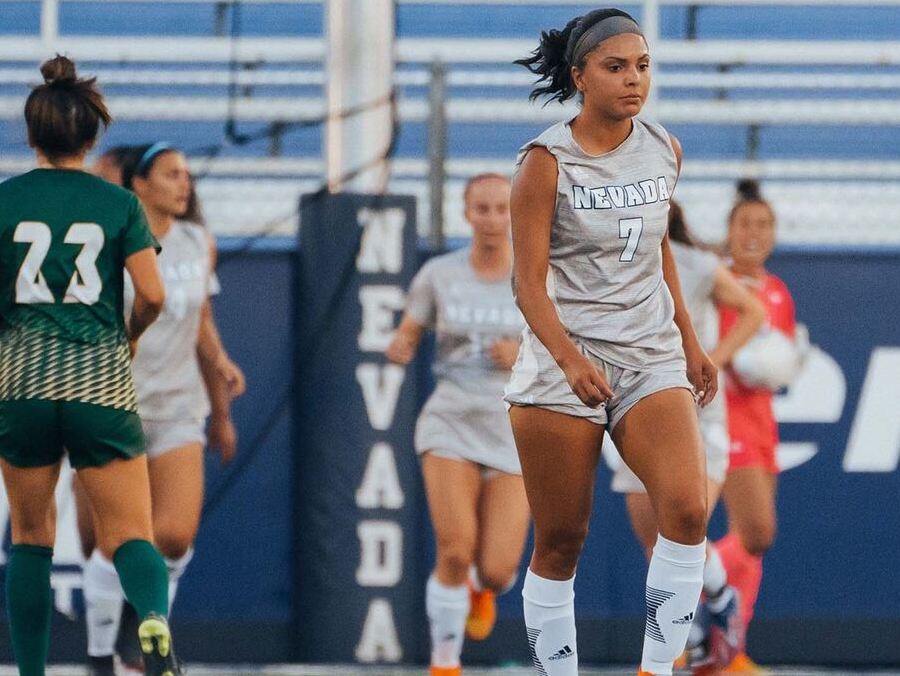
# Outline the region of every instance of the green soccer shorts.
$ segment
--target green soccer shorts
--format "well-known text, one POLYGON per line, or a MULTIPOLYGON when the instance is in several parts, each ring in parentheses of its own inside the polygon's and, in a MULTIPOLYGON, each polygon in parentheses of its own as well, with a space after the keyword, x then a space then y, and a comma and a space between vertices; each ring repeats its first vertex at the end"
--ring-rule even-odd
POLYGON ((104 406, 71 401, 23 399, 0 401, 0 456, 12 465, 23 468, 53 465, 60 461, 64 453, 68 453, 71 465, 76 469, 102 466, 115 459, 131 459, 144 453, 145 444, 140 418, 136 413, 104 406))

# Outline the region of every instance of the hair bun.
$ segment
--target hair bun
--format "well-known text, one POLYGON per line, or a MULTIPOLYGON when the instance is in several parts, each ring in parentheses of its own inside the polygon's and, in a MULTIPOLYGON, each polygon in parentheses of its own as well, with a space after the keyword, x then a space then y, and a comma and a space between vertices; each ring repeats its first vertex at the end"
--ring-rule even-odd
POLYGON ((759 182, 754 179, 745 178, 738 181, 736 187, 737 193, 742 199, 749 200, 761 200, 761 190, 759 182))
POLYGON ((77 76, 75 64, 69 58, 57 54, 55 58, 45 61, 42 65, 40 70, 47 85, 70 85, 77 82, 77 76))

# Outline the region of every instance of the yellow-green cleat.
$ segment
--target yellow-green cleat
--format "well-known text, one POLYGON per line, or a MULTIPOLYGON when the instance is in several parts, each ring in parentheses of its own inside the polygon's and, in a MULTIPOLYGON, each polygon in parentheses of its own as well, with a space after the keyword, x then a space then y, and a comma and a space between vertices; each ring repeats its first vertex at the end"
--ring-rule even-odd
POLYGON ((138 629, 138 636, 143 656, 145 676, 183 676, 183 671, 174 653, 171 633, 166 619, 152 612, 141 623, 138 629))

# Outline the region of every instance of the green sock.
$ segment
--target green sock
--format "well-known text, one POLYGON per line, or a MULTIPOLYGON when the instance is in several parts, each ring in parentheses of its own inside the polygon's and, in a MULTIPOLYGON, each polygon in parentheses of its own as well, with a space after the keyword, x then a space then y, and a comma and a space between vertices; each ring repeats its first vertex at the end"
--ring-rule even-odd
POLYGON ((53 551, 51 547, 15 543, 11 548, 6 570, 6 595, 12 645, 20 676, 44 676, 49 644, 52 607, 52 596, 50 577, 53 551))
POLYGON ((127 600, 134 606, 139 618, 144 619, 149 613, 155 613, 163 617, 168 616, 168 594, 169 576, 163 557, 151 543, 145 540, 132 540, 120 545, 112 558, 127 600))

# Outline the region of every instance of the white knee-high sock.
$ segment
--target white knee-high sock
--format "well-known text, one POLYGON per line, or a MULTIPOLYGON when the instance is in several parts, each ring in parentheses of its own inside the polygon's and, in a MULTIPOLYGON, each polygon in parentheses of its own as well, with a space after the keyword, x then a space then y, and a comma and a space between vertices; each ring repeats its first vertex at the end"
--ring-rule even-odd
POLYGON ((194 551, 191 547, 183 556, 177 559, 171 559, 165 556, 165 561, 169 574, 169 587, 168 591, 169 605, 170 611, 173 605, 177 591, 179 581, 194 555, 194 551))
POLYGON ((99 550, 95 550, 90 558, 85 563, 83 569, 83 590, 85 599, 88 646, 88 655, 95 657, 112 656, 115 651, 115 643, 119 627, 124 595, 114 564, 103 556, 99 550))
POLYGON ((560 581, 545 579, 532 572, 529 567, 522 589, 525 623, 535 669, 540 676, 578 676, 578 667, 574 605, 574 575, 571 579, 560 581))
POLYGON ((703 584, 703 572, 706 555, 706 541, 696 545, 686 545, 673 542, 660 535, 654 548, 648 572, 646 594, 647 612, 642 662, 642 670, 655 675, 672 675, 673 662, 684 650, 703 584))
POLYGON ((703 592, 708 597, 716 597, 720 595, 727 585, 727 572, 716 547, 710 545, 707 549, 707 555, 703 573, 703 592))
POLYGON ((467 585, 447 586, 439 582, 434 574, 429 577, 426 587, 426 610, 429 621, 432 642, 431 665, 438 667, 456 667, 460 665, 460 657, 465 636, 465 624, 470 609, 469 590, 467 585))

